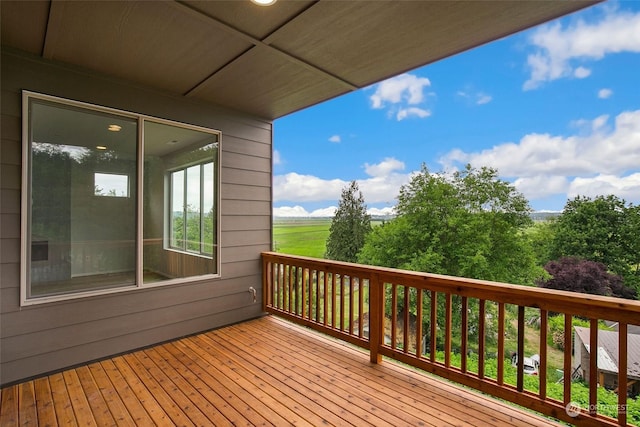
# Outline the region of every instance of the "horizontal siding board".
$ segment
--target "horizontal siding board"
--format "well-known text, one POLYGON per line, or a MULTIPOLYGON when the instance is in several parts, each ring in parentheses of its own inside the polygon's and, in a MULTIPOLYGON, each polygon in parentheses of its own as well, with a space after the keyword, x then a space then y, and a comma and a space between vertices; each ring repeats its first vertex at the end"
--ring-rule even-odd
POLYGON ((3 139, 0 146, 0 158, 3 165, 14 165, 21 166, 21 142, 17 141, 3 139))
POLYGON ((21 168, 19 165, 9 164, 2 164, 2 168, 0 172, 0 188, 5 189, 18 190, 20 189, 21 175, 21 168))
POLYGON ((271 219, 271 122, 174 95, 162 93, 125 82, 97 76, 93 73, 6 52, 2 51, 2 121, 0 193, 0 245, 0 298, 1 324, 0 383, 5 383, 120 352, 258 316, 261 312, 260 304, 253 304, 248 288, 261 286, 260 252, 270 249, 271 219), (107 295, 23 307, 19 306, 19 248, 21 161, 21 93, 22 89, 211 128, 222 131, 221 176, 221 278, 123 292, 107 295))
POLYGON ((242 231, 265 230, 271 230, 272 220, 270 216, 262 215, 264 216, 242 215, 229 215, 223 217, 224 227, 224 231, 242 231))
POLYGON ((227 137, 223 139, 225 151, 239 154, 243 154, 271 159, 271 143, 262 143, 255 140, 248 140, 243 138, 233 137, 227 137))
POLYGON ((222 255, 222 260, 223 264, 222 269, 222 275, 225 276, 225 268, 228 263, 241 261, 252 260, 257 259, 256 254, 256 250, 259 254, 264 251, 271 251, 271 244, 269 243, 267 244, 251 245, 235 247, 230 247, 226 249, 222 255))
POLYGON ((126 300, 121 299, 121 295, 112 295, 79 299, 79 300, 26 307, 21 310, 10 313, 5 313, 1 330, 3 338, 43 331, 53 331, 57 329, 94 322, 112 322, 117 324, 122 316, 137 312, 143 313, 159 312, 166 309, 173 310, 177 307, 186 305, 204 300, 226 298, 245 290, 247 281, 253 282, 261 280, 260 263, 245 262, 243 266, 246 271, 237 273, 244 276, 234 278, 231 274, 227 280, 214 280, 191 285, 183 285, 167 286, 130 292, 126 292, 126 300), (43 326, 42 317, 48 321, 43 326), (32 315, 37 312, 38 318, 32 315))
POLYGON ((20 216, 17 214, 2 214, 0 217, 1 224, 0 229, 0 238, 4 239, 11 238, 20 239, 20 216))
POLYGON ((221 213, 223 216, 238 215, 245 216, 249 213, 258 216, 271 216, 271 203, 264 201, 252 201, 234 200, 230 199, 226 200, 223 199, 221 209, 221 213))
MULTIPOLYGON (((165 327, 173 323, 179 323, 194 318, 205 317, 214 312, 232 311, 253 304, 251 295, 247 286, 245 290, 224 297, 204 299, 193 301, 172 306, 170 314, 163 310, 146 310, 118 316, 107 320, 89 321, 55 329, 43 330, 11 337, 3 337, 2 361, 5 363, 40 354, 45 347, 48 352, 54 352, 69 348, 115 338, 134 333, 140 333, 146 330, 165 327)), ((254 314, 258 315, 259 311, 254 314)))
MULTIPOLYGON (((244 154, 232 153, 224 151, 224 153, 221 159, 222 167, 226 167, 256 171, 269 172, 271 171, 271 159, 268 158, 251 156, 244 154)), ((223 143, 223 151, 224 149, 224 141, 223 143)))
POLYGON ((230 168, 226 167, 222 172, 221 182, 224 184, 252 185, 257 186, 271 187, 272 180, 270 172, 260 171, 251 171, 242 169, 230 168))
POLYGON ((235 200, 258 201, 271 201, 271 189, 267 187, 230 184, 223 184, 221 189, 223 196, 226 200, 235 200))
POLYGON ((245 246, 249 244, 257 242, 264 243, 269 243, 271 240, 271 230, 263 230, 265 231, 252 232, 251 235, 242 231, 223 231, 222 236, 222 242, 225 247, 238 246, 245 246))
POLYGON ((19 214, 21 209, 20 204, 20 190, 14 189, 0 189, 0 204, 3 214, 19 214))
POLYGON ((20 275, 19 264, 17 263, 10 263, 6 264, 1 264, 0 283, 0 289, 19 288, 20 275))

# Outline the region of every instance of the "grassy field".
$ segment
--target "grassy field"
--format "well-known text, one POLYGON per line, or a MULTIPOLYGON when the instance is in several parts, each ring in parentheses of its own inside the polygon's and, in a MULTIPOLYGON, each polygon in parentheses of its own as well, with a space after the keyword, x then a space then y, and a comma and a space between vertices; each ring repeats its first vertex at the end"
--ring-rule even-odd
POLYGON ((295 255, 323 258, 326 248, 326 241, 329 235, 329 231, 331 224, 331 219, 287 219, 285 220, 274 220, 273 231, 274 250, 278 252, 295 255))

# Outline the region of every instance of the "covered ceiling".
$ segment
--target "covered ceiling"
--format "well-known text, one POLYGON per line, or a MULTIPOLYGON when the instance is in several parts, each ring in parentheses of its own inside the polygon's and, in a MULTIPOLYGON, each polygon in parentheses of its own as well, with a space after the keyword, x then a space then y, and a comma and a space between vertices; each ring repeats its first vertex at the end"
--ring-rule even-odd
POLYGON ((218 1, 17 1, 1 0, 1 40, 3 45, 55 61, 70 64, 189 98, 199 99, 268 119, 274 119, 334 97, 352 91, 593 4, 592 0, 556 1, 526 0, 482 1, 278 1, 270 7, 257 6, 249 0, 218 1))

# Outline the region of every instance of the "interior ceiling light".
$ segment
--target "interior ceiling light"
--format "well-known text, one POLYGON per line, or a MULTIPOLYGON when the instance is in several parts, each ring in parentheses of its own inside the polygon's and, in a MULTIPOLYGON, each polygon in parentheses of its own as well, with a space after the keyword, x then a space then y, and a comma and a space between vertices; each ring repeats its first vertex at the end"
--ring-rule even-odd
POLYGON ((262 6, 270 6, 274 4, 278 0, 251 0, 253 3, 262 6))
POLYGON ((97 148, 95 149, 101 150, 105 150, 108 148, 105 146, 99 145, 95 147, 97 148))
POLYGON ((117 132, 121 130, 122 127, 116 124, 111 124, 108 126, 108 130, 113 132, 117 132))

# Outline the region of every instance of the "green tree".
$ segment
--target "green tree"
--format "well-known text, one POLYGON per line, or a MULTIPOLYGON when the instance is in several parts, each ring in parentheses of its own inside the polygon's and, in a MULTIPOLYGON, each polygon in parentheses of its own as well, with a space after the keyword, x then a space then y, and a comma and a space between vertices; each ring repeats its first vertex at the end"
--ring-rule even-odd
POLYGON ((489 168, 475 169, 468 165, 464 170, 448 175, 441 173, 432 173, 423 165, 421 172, 415 175, 409 183, 401 188, 396 209, 398 216, 383 226, 377 228, 369 235, 358 260, 362 263, 466 277, 531 285, 540 272, 540 268, 535 268, 535 258, 527 240, 522 237, 523 230, 532 223, 529 215, 531 210, 527 200, 510 184, 497 178, 497 170, 489 168))
POLYGON ((325 257, 329 259, 351 262, 356 262, 358 254, 364 244, 366 236, 371 232, 371 224, 370 215, 368 215, 362 192, 360 192, 356 181, 352 181, 349 186, 343 189, 340 202, 332 221, 327 240, 325 257))
POLYGON ((640 245, 637 240, 640 233, 640 210, 614 195, 591 198, 579 196, 567 202, 563 212, 556 222, 552 253, 552 259, 558 259, 565 256, 575 256, 588 260, 603 263, 612 272, 623 277, 626 285, 637 289, 640 284, 639 268, 640 264, 640 245))

